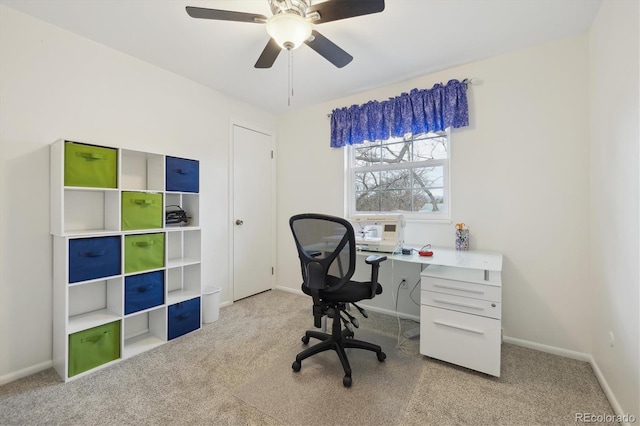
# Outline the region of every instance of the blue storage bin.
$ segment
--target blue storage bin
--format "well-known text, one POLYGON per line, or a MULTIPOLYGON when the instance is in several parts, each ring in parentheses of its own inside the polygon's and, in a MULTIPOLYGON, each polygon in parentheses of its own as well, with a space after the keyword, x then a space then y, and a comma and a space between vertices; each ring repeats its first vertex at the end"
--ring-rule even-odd
POLYGON ((164 304, 164 271, 156 271, 150 273, 128 276, 125 279, 125 314, 129 314, 164 304))
POLYGON ((199 161, 167 156, 166 159, 166 191, 173 191, 199 193, 199 161))
POLYGON ((110 236, 106 237, 85 238, 69 239, 69 283, 72 283, 117 275, 121 274, 121 240, 120 236, 110 236))
POLYGON ((201 323, 200 312, 201 308, 200 301, 200 297, 168 306, 168 339, 170 340, 176 338, 199 328, 201 323))

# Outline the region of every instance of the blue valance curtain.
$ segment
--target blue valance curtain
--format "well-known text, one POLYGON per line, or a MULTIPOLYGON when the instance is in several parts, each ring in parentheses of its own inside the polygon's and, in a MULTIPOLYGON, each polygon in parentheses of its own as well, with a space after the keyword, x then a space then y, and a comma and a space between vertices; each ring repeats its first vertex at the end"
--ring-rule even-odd
POLYGON ((399 96, 382 102, 370 101, 365 104, 342 108, 333 110, 331 116, 331 147, 339 148, 346 145, 359 144, 367 141, 384 140, 394 137, 403 137, 408 134, 417 134, 441 131, 449 127, 457 128, 468 126, 468 105, 466 93, 466 81, 450 80, 446 85, 436 84, 430 89, 412 89, 409 94, 403 93, 399 96))

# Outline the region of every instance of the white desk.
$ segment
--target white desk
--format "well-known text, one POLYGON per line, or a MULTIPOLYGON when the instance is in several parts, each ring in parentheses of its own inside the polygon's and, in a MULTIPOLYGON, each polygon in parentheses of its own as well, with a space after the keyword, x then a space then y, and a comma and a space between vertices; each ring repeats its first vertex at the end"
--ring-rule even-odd
MULTIPOLYGON (((420 354, 500 377, 501 329, 501 284, 502 254, 497 252, 483 251, 456 251, 451 248, 432 248, 434 254, 431 258, 417 255, 387 254, 387 258, 393 262, 406 262, 427 265, 421 273, 420 340, 420 354)), ((362 251, 360 255, 384 254, 362 251)))

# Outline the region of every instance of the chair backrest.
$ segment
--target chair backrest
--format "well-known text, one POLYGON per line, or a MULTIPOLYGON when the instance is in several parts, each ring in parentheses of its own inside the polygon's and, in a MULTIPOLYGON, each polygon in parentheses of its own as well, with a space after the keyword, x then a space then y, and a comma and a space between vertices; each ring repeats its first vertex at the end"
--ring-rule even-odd
POLYGON ((355 270, 355 235, 352 225, 345 219, 333 216, 311 213, 292 216, 289 222, 297 248, 301 264, 304 285, 313 290, 333 291, 341 287, 350 280, 355 270))

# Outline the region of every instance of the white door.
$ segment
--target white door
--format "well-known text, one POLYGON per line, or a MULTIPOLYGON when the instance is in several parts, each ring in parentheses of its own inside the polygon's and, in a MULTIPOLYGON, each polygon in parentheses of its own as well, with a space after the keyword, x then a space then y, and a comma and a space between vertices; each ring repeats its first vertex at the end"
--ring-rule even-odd
POLYGON ((233 161, 233 210, 232 215, 233 243, 233 300, 238 300, 273 288, 274 246, 273 239, 275 234, 273 220, 273 181, 272 136, 234 124, 232 137, 233 161))

